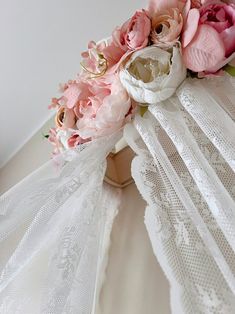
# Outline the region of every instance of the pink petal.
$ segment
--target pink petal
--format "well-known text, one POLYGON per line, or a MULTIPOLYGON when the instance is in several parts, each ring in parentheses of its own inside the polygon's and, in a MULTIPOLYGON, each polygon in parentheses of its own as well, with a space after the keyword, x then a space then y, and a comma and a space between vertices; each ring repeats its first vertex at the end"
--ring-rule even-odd
POLYGON ((190 42, 191 42, 195 35, 197 31, 199 19, 200 19, 200 14, 198 9, 194 8, 189 11, 188 16, 184 29, 182 37, 182 45, 184 49, 190 42))
POLYGON ((222 32, 229 27, 230 27, 230 25, 228 21, 220 22, 206 21, 205 24, 206 24, 213 27, 218 33, 221 33, 222 32))
POLYGON ((216 19, 220 22, 222 22, 226 20, 226 17, 225 12, 223 8, 219 8, 221 9, 216 13, 216 19))
POLYGON ((191 7, 191 0, 187 0, 183 9, 182 14, 184 22, 185 23, 189 12, 191 7))
POLYGON ((232 54, 227 58, 223 58, 216 66, 216 67, 209 69, 208 68, 208 72, 214 73, 215 72, 216 72, 222 68, 226 65, 228 64, 234 66, 235 66, 235 52, 232 54))
POLYGON ((224 76, 224 72, 223 70, 219 70, 219 71, 211 73, 212 72, 199 72, 198 74, 198 78, 205 78, 205 77, 209 78, 213 78, 220 77, 224 76))
POLYGON ((162 11, 171 8, 178 8, 179 4, 179 2, 183 2, 182 1, 174 0, 150 0, 149 3, 148 7, 148 11, 152 14, 156 13, 156 11, 162 11))
POLYGON ((235 1, 230 1, 230 5, 226 5, 224 8, 225 12, 226 10, 227 15, 231 17, 233 25, 235 22, 235 1))
POLYGON ((65 90, 64 95, 64 96, 67 100, 67 103, 66 104, 68 108, 73 108, 75 105, 78 99, 79 91, 78 87, 74 84, 70 86, 65 90))
POLYGON ((73 110, 69 109, 67 109, 65 113, 64 120, 63 124, 65 128, 72 128, 75 124, 75 114, 73 110))
POLYGON ((67 108, 71 109, 72 108, 75 106, 79 99, 84 99, 88 97, 89 95, 89 93, 88 84, 87 84, 83 82, 78 82, 80 83, 74 83, 70 85, 69 86, 64 92, 63 95, 66 99, 66 104, 67 108))
POLYGON ((225 46, 226 54, 226 56, 228 56, 235 51, 235 26, 231 26, 233 27, 228 28, 221 33, 220 34, 221 37, 225 46))
POLYGON ((187 68, 193 71, 198 72, 206 71, 214 67, 220 62, 224 59, 225 53, 225 48, 223 42, 220 37, 216 30, 211 27, 207 25, 202 25, 198 27, 198 30, 194 38, 191 42, 183 51, 183 56, 184 62, 187 68))

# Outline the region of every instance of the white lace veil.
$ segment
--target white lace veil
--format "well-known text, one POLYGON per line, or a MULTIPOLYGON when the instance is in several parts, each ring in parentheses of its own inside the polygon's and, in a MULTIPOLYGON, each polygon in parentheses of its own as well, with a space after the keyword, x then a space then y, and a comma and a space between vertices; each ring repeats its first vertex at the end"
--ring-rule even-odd
MULTIPOLYGON (((184 313, 233 314, 235 307, 235 128, 235 79, 227 77, 211 80, 187 79, 180 87, 174 97, 149 108, 144 117, 136 116, 134 122, 125 127, 124 135, 128 143, 137 155, 132 162, 132 175, 141 194, 148 204, 145 215, 145 223, 154 252, 169 281, 171 289, 171 309, 174 314, 184 313)), ((122 134, 116 134, 84 146, 59 171, 52 173, 53 167, 51 161, 1 197, 0 224, 1 273, 0 282, 0 313, 45 313, 49 314, 70 313, 94 313, 103 279, 112 224, 118 208, 121 196, 120 190, 109 187, 103 183, 106 164, 104 160, 122 134)))

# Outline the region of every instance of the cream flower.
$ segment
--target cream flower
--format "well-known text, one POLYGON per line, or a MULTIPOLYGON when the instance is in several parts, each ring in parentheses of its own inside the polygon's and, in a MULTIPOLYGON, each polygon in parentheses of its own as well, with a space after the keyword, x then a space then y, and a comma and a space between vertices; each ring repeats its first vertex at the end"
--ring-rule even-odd
POLYGON ((144 104, 154 104, 162 101, 172 96, 178 87, 186 77, 186 69, 182 61, 181 53, 179 48, 174 47, 167 51, 155 46, 151 46, 139 51, 134 52, 131 57, 124 67, 124 69, 120 71, 120 80, 132 98, 137 102, 144 104))

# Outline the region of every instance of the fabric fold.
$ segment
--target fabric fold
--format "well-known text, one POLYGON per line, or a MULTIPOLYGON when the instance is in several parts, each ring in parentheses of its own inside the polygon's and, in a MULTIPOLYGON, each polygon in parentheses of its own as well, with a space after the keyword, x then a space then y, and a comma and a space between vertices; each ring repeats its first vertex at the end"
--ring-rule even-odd
MULTIPOLYGON (((141 138, 139 139, 131 127, 127 125, 125 134, 128 142, 138 155, 134 160, 132 166, 132 173, 139 191, 148 204, 145 215, 145 222, 154 252, 168 279, 171 286, 171 307, 172 313, 198 313, 202 312, 215 313, 233 313, 235 290, 234 266, 235 256, 231 248, 224 237, 223 232, 216 222, 204 198, 189 171, 188 166, 181 157, 176 148, 176 138, 170 139, 162 126, 149 112, 142 118, 137 116, 134 123, 135 127, 141 138), (214 309, 217 298, 221 300, 214 309)), ((168 106, 165 110, 169 110, 173 115, 174 109, 168 106)))
MULTIPOLYGON (((94 301, 98 269, 106 251, 101 245, 109 232, 105 227, 107 223, 112 224, 116 210, 113 206, 113 213, 107 213, 107 207, 102 200, 113 194, 103 187, 103 182, 106 166, 106 157, 120 138, 120 132, 104 140, 98 140, 84 147, 78 152, 69 157, 70 161, 66 163, 60 170, 45 173, 43 168, 30 178, 26 179, 11 191, 7 192, 0 200, 5 207, 3 218, 10 221, 9 226, 1 223, 3 238, 2 246, 6 245, 19 227, 18 221, 22 229, 20 237, 18 236, 12 248, 4 248, 6 264, 2 266, 1 278, 0 307, 2 313, 56 313, 91 313, 94 301), (43 274, 40 279, 36 279, 40 259, 44 259, 43 270, 43 274), (24 214, 21 218, 21 208, 24 214), (12 228, 3 229, 10 226, 12 228)), ((48 168, 52 167, 52 162, 48 168)))

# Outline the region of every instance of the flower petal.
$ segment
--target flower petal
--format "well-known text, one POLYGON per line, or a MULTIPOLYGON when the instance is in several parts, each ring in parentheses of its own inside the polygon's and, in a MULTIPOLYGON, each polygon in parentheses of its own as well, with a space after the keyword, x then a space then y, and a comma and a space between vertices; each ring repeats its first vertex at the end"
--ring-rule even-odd
POLYGON ((200 14, 198 9, 194 8, 189 11, 187 20, 185 26, 184 24, 184 29, 182 37, 182 47, 184 48, 191 42, 195 35, 197 31, 200 14))
POLYGON ((227 58, 223 58, 216 66, 216 67, 208 69, 208 73, 209 72, 213 73, 216 72, 228 64, 232 66, 234 66, 235 66, 235 52, 232 54, 227 58), (234 65, 233 64, 234 61, 234 65))
POLYGON ((162 11, 166 10, 170 8, 177 8, 182 9, 187 1, 185 0, 150 0, 149 3, 148 10, 149 12, 154 14, 157 11, 162 11))
POLYGON ((232 27, 225 29, 220 35, 224 43, 226 52, 226 56, 228 56, 232 53, 235 52, 235 26, 232 26, 232 27))
POLYGON ((68 108, 65 112, 64 118, 63 125, 65 128, 73 128, 75 124, 75 114, 73 110, 69 109, 68 108))
POLYGON ((182 14, 184 22, 184 24, 186 20, 190 9, 191 7, 191 2, 190 0, 186 0, 185 6, 184 7, 182 11, 182 14))
POLYGON ((186 77, 186 69, 183 63, 179 48, 173 47, 171 52, 166 51, 158 47, 151 46, 142 50, 134 52, 119 74, 121 82, 130 95, 137 103, 146 104, 155 104, 164 100, 172 96, 178 87, 186 77), (146 77, 141 77, 143 71, 133 73, 132 69, 141 61, 151 73, 149 80, 146 81, 146 77), (168 68, 170 63, 170 69, 168 68))
POLYGON ((223 42, 220 37, 216 30, 214 30, 211 26, 205 25, 198 26, 198 30, 194 38, 191 42, 183 51, 183 56, 184 62, 187 68, 193 71, 197 72, 206 71, 214 67, 225 58, 225 48, 223 42))

